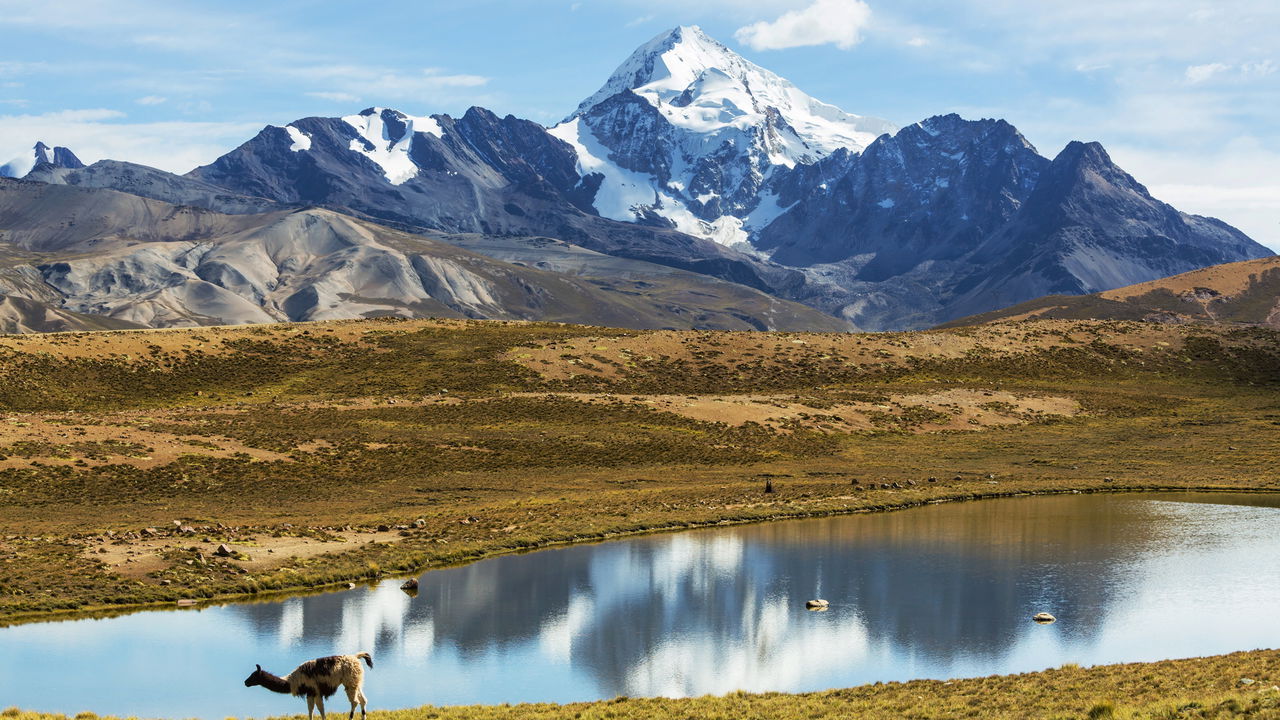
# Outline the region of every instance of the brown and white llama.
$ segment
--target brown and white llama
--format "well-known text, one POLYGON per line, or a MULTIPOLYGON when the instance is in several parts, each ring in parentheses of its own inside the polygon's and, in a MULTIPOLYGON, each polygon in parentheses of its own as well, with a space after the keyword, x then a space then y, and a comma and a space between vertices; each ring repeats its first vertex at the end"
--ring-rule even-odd
POLYGON ((362 690, 364 668, 359 664, 362 659, 372 668, 373 664, 371 655, 365 651, 351 655, 341 655, 318 658, 304 662, 283 678, 263 670, 260 665, 245 681, 246 688, 258 685, 277 693, 306 697, 308 708, 308 719, 312 717, 314 709, 318 708, 322 719, 326 717, 324 700, 335 694, 339 686, 343 687, 351 704, 349 719, 353 718, 358 703, 363 719, 366 715, 366 698, 362 690))

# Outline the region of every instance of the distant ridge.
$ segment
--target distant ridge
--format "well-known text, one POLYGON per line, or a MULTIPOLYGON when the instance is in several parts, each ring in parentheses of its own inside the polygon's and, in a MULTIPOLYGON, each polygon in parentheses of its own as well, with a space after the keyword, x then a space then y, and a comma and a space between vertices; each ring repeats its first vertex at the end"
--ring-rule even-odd
MULTIPOLYGON (((473 107, 457 118, 372 107, 341 117, 311 117, 264 129, 235 149, 183 177, 112 159, 85 168, 41 144, 34 150, 28 180, 117 191, 233 216, 323 210, 462 245, 494 259, 541 267, 567 262, 620 269, 545 245, 508 243, 509 238, 549 238, 586 252, 684 271, 806 305, 836 318, 838 326, 877 331, 921 328, 1054 294, 1081 296, 1224 263, 1271 256, 1272 252, 1222 221, 1181 212, 1153 196, 1096 142, 1073 142, 1049 159, 1005 120, 938 115, 902 128, 825 104, 690 25, 664 32, 635 50, 602 85, 555 128, 473 107)), ((231 293, 256 268, 232 264, 202 280, 231 293)), ((332 288, 319 284, 303 289, 316 296, 330 296, 332 288)), ((179 300, 165 315, 181 316, 189 300, 179 300)), ((106 284, 111 278, 97 274, 85 282, 106 284)))
POLYGON ((959 319, 940 326, 951 327, 1017 319, 1074 319, 1141 320, 1156 322, 1197 322, 1217 324, 1250 324, 1280 329, 1280 257, 1274 256, 1213 266, 1170 277, 1083 296, 1047 296, 999 310, 959 319))

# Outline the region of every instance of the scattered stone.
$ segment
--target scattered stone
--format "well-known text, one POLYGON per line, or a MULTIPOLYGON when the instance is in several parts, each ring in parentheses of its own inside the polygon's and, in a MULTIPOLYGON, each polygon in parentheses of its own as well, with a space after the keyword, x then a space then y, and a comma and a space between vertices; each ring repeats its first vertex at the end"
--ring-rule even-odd
POLYGON ((931 476, 927 478, 927 482, 931 483, 935 483, 938 482, 938 478, 934 476, 931 476))
POLYGON ((159 584, 163 586, 168 586, 172 584, 172 580, 168 579, 162 579, 159 584))
POLYGON ((418 528, 424 528, 427 524, 425 520, 421 518, 414 520, 414 526, 418 528))
POLYGON ((193 527, 188 525, 182 525, 178 527, 178 531, 180 534, 191 535, 195 534, 197 530, 193 527))
POLYGON ((769 494, 776 492, 772 483, 771 479, 767 479, 764 489, 764 493, 769 494))
POLYGON ((907 484, 910 486, 915 486, 917 485, 916 481, 912 480, 907 480, 907 484))
POLYGON ((1256 681, 1248 677, 1239 679, 1239 684, 1245 686, 1254 684, 1256 681))
POLYGON ((990 473, 986 475, 987 479, 995 479, 996 475, 994 473, 990 473))
POLYGON ((962 481, 963 479, 960 475, 956 475, 953 479, 955 481, 962 481))
POLYGON ((1040 612, 1033 616, 1032 618, 1034 622, 1042 624, 1048 624, 1056 621, 1056 617, 1047 612, 1040 612))
POLYGON ((347 589, 352 590, 356 588, 356 584, 353 582, 348 582, 347 585, 347 589))
POLYGON ((190 606, 194 606, 197 601, 193 599, 185 598, 181 598, 183 599, 178 599, 176 604, 181 607, 190 606))
POLYGON ((214 554, 220 557, 233 557, 235 553, 230 547, 225 544, 220 544, 214 552, 214 554))
POLYGON ((386 532, 390 530, 390 525, 382 524, 377 526, 376 530, 379 532, 386 532))
POLYGON ((1103 480, 1105 482, 1112 482, 1115 480, 1111 477, 1104 477, 1103 480))

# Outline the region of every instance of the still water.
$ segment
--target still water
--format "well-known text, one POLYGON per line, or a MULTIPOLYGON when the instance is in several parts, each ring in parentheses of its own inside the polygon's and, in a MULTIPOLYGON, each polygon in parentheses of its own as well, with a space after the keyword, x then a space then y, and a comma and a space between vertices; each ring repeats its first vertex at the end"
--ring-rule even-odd
POLYGON ((391 580, 375 587, 272 602, 136 614, 110 619, 44 623, 0 629, 0 705, 70 713, 89 708, 102 714, 215 718, 300 712, 303 701, 241 685, 256 663, 282 675, 311 656, 369 650, 376 660, 365 681, 371 709, 446 704, 581 700, 629 696, 683 696, 744 690, 806 691, 886 680, 960 677, 1041 669, 1071 662, 1086 664, 1163 659, 1280 645, 1280 496, 1150 494, 1019 498, 927 507, 893 513, 694 531, 503 557, 421 575, 421 594, 411 599, 391 580), (832 602, 828 612, 805 611, 804 601, 818 596, 832 602), (1041 627, 1028 618, 1041 610, 1057 615, 1058 623, 1041 627))

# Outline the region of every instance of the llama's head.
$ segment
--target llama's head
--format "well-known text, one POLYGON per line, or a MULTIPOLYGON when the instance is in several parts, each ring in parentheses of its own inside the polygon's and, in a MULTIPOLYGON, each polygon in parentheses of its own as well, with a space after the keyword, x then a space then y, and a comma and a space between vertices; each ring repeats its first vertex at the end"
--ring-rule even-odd
POLYGON ((256 669, 249 677, 245 679, 244 683, 246 687, 251 687, 257 685, 263 685, 263 682, 267 675, 260 665, 255 665, 256 669))

